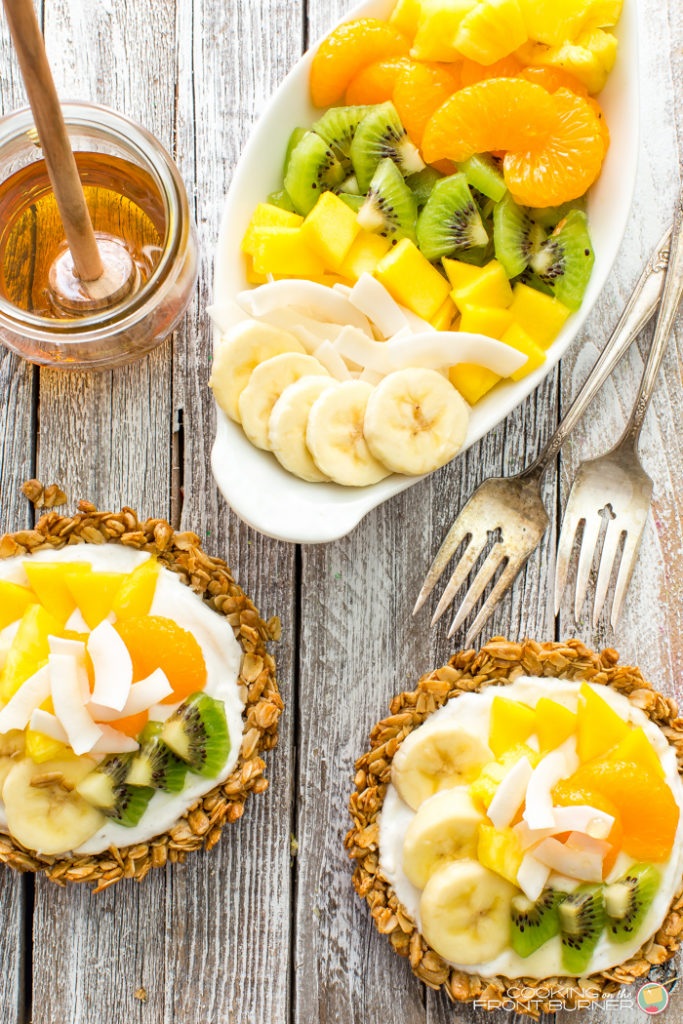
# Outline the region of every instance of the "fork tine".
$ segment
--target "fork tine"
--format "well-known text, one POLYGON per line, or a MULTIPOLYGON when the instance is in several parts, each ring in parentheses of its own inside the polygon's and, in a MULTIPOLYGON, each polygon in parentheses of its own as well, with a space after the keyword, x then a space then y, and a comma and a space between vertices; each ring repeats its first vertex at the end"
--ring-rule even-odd
POLYGON ((514 560, 509 561, 488 597, 477 615, 466 636, 465 646, 470 647, 494 611, 500 600, 510 587, 527 562, 528 558, 514 560))
POLYGON ((598 512, 586 517, 581 545, 577 574, 574 609, 574 620, 578 623, 581 610, 585 601, 590 573, 594 558, 597 541, 603 521, 602 516, 598 512))
POLYGON ((582 517, 571 508, 571 494, 563 521, 557 549, 555 579, 555 615, 558 615, 567 580, 570 558, 577 530, 582 517))
POLYGON ((451 604, 455 596, 467 578, 472 568, 482 552, 486 538, 475 538, 473 534, 457 565, 440 600, 432 618, 431 625, 434 626, 451 604))
POLYGON ((617 551, 623 530, 619 518, 609 520, 603 544, 595 593, 593 613, 593 627, 596 628, 606 597, 617 551))
POLYGON ((431 593, 454 553, 466 537, 473 532, 463 524, 463 516, 462 511, 456 519, 444 540, 428 572, 412 613, 414 617, 421 608, 431 593))
POLYGON ((611 626, 615 630, 622 612, 625 599, 635 565, 645 524, 645 520, 637 531, 631 531, 627 533, 615 587, 615 591, 611 614, 611 626))
POLYGON ((449 638, 453 635, 470 613, 493 576, 501 562, 506 556, 506 551, 504 545, 498 541, 492 548, 466 594, 448 633, 449 638))

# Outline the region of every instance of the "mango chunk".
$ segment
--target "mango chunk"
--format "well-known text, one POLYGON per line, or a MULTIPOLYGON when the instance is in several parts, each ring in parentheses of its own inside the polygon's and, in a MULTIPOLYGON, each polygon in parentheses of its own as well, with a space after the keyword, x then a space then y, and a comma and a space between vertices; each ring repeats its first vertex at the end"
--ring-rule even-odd
POLYGON ((508 312, 513 320, 524 330, 539 347, 547 350, 554 341, 572 311, 558 300, 520 282, 516 284, 513 290, 513 300, 508 312))
POLYGON ((381 259, 376 269, 376 276, 387 289, 395 300, 429 322, 443 305, 449 293, 449 284, 445 279, 425 257, 411 240, 404 238, 381 259))
POLYGON ((512 301, 512 290, 505 270, 497 260, 492 260, 482 268, 474 268, 477 272, 476 276, 471 277, 469 283, 454 286, 451 295, 456 304, 461 311, 467 306, 479 306, 505 308, 509 307, 512 301))
POLYGON ((453 289, 461 289, 475 282, 479 279, 481 268, 471 264, 461 261, 444 257, 442 263, 444 270, 453 289))
POLYGON ((356 213, 333 192, 325 191, 306 218, 301 228, 302 236, 311 249, 321 260, 326 270, 339 271, 352 245, 360 231, 356 213))
POLYGON ((363 273, 374 273, 380 261, 390 248, 391 244, 388 239, 379 234, 362 229, 355 238, 338 272, 341 276, 354 282, 358 280, 363 273))
POLYGON ((582 683, 578 707, 578 727, 577 752, 580 760, 584 762, 600 756, 622 741, 629 731, 629 727, 602 697, 586 683, 582 683))
POLYGON ((450 330, 457 314, 457 310, 451 298, 448 296, 443 304, 431 320, 431 324, 436 330, 445 331, 450 330))
POLYGON ((459 330, 464 332, 478 334, 499 340, 512 324, 514 319, 510 310, 497 307, 470 306, 465 305, 462 312, 459 330))
POLYGON ((495 756, 499 757, 511 748, 523 743, 535 730, 535 717, 534 710, 518 701, 496 695, 492 702, 490 716, 489 739, 489 746, 495 756))
POLYGON ((303 223, 303 217, 297 214, 268 203, 259 203, 255 210, 241 245, 242 251, 247 254, 253 256, 255 252, 254 245, 254 229, 265 227, 297 227, 303 223))
POLYGON ((473 363, 461 363, 449 368, 449 378, 452 384, 470 405, 474 405, 498 383, 501 378, 489 369, 473 363))
POLYGON ((66 584, 88 626, 93 629, 108 616, 112 610, 114 599, 126 577, 125 573, 103 572, 96 572, 84 574, 75 574, 66 578, 66 584))
POLYGON ((135 618, 149 615, 158 581, 159 565, 155 559, 150 559, 139 566, 131 573, 126 576, 114 599, 111 610, 113 610, 118 619, 135 618))
POLYGON ((40 602, 49 613, 63 625, 76 608, 76 602, 67 585, 67 578, 73 575, 91 573, 93 569, 89 563, 81 562, 48 562, 31 560, 23 562, 23 566, 32 587, 40 602))
POLYGON ((8 625, 21 618, 24 612, 29 605, 37 602, 37 597, 29 588, 10 582, 2 580, 0 584, 0 631, 8 625))
POLYGON ((528 356, 527 362, 511 375, 512 380, 518 381, 542 365, 546 358, 544 352, 518 324, 514 323, 505 333, 500 340, 528 356))
POLYGON ((4 667, 0 676, 0 699, 6 703, 27 679, 35 673, 47 660, 49 654, 48 635, 59 635, 62 624, 39 604, 31 604, 25 611, 15 637, 10 647, 4 667))
POLYGON ((535 731, 538 737, 540 749, 544 753, 554 749, 562 743, 576 731, 578 722, 577 714, 558 702, 542 696, 536 704, 535 713, 535 731))
POLYGON ((641 766, 646 770, 661 777, 665 776, 664 768, 655 750, 642 727, 630 729, 610 755, 610 759, 622 762, 632 761, 641 766))
POLYGON ((303 234, 303 227, 260 227, 253 230, 253 267, 256 272, 265 275, 269 274, 293 277, 315 278, 321 276, 325 269, 321 259, 312 251, 303 234))

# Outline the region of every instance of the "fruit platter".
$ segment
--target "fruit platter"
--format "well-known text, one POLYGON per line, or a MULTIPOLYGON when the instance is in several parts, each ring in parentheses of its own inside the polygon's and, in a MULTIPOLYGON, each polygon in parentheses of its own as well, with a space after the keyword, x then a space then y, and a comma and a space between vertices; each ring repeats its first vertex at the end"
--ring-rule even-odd
POLYGON ((446 988, 451 998, 492 1007, 511 995, 515 1011, 552 1009, 553 998, 567 1008, 614 992, 674 954, 681 931, 682 882, 683 726, 674 704, 655 692, 636 669, 618 665, 615 651, 595 655, 579 642, 514 644, 497 637, 477 652, 463 652, 392 701, 390 715, 371 732, 371 751, 359 759, 350 807, 354 825, 345 842, 355 863, 354 886, 370 907, 376 926, 428 985, 446 988))
POLYGON ((59 883, 90 881, 101 890, 127 876, 140 880, 152 868, 183 859, 190 851, 217 843, 223 825, 240 817, 247 794, 267 788, 259 752, 275 745, 281 702, 275 681, 273 660, 264 647, 272 631, 232 579, 223 561, 205 556, 194 533, 176 534, 164 520, 139 521, 129 509, 119 514, 100 513, 83 501, 75 518, 48 512, 30 534, 5 535, 0 566, 0 701, 0 860, 20 870, 42 871, 59 883))
POLYGON ((530 3, 522 22, 518 5, 403 1, 363 3, 303 58, 270 101, 243 154, 226 201, 217 252, 211 315, 216 326, 211 382, 217 406, 217 433, 211 467, 224 496, 243 519, 266 534, 292 542, 324 542, 346 534, 370 509, 452 460, 507 416, 548 374, 581 329, 616 257, 631 202, 637 149, 637 49, 632 4, 549 7, 530 3))

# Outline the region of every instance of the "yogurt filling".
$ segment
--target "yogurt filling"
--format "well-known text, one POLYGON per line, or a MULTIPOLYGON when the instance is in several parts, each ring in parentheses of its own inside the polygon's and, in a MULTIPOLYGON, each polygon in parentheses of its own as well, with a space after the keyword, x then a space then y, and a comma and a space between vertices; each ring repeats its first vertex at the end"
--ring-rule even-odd
MULTIPOLYGON (((503 686, 491 686, 481 693, 470 693, 451 700, 404 740, 408 744, 412 737, 440 727, 445 721, 456 718, 461 727, 487 743, 491 703, 496 694, 518 700, 533 707, 542 696, 550 697, 574 711, 577 706, 580 683, 559 679, 520 677, 511 684, 503 686)), ((614 944, 603 931, 586 970, 586 974, 609 969, 629 959, 659 928, 667 913, 683 875, 683 814, 681 814, 671 855, 667 861, 656 865, 661 875, 660 887, 639 929, 628 942, 614 944)), ((416 814, 400 797, 391 782, 387 790, 379 820, 379 847, 381 871, 416 925, 421 931, 420 906, 421 892, 407 878, 402 869, 402 849, 407 828, 416 814)), ((561 937, 556 936, 530 956, 522 959, 510 946, 489 962, 465 965, 452 962, 454 968, 486 977, 531 978, 540 979, 567 974, 562 965, 561 937)), ((683 809, 683 790, 674 749, 668 743, 662 731, 623 695, 604 686, 599 692, 623 720, 644 729, 659 758, 679 809, 683 809)), ((608 881, 619 878, 635 860, 621 852, 608 881)))
MULTIPOLYGON (((136 826, 127 828, 110 820, 85 843, 72 852, 79 854, 97 854, 111 846, 122 847, 145 842, 167 831, 205 794, 228 778, 236 765, 242 741, 244 699, 238 683, 242 651, 227 620, 211 609, 172 572, 161 565, 150 614, 170 618, 193 634, 200 646, 206 663, 207 679, 204 693, 224 702, 231 747, 229 756, 220 774, 214 778, 207 778, 188 772, 184 789, 179 793, 156 792, 136 826)), ((82 561, 90 563, 94 570, 129 573, 150 558, 150 554, 115 544, 99 545, 78 544, 58 550, 39 551, 29 557, 34 561, 82 561)), ((22 565, 27 556, 18 556, 0 562, 0 579, 28 586, 28 579, 22 565)), ((158 705, 152 717, 158 720, 169 716, 177 705, 158 705)), ((8 832, 4 806, 0 798, 0 830, 8 832)))

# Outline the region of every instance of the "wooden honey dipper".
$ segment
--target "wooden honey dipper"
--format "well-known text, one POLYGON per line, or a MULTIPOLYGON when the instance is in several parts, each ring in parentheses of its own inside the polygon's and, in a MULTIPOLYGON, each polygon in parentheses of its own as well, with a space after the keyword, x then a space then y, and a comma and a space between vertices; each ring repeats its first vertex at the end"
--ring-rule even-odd
POLYGON ((3 0, 11 34, 68 246, 60 251, 50 268, 49 281, 54 300, 65 310, 83 314, 111 306, 119 302, 131 292, 137 280, 136 268, 124 244, 114 237, 95 234, 48 60, 42 35, 31 0, 3 0))

